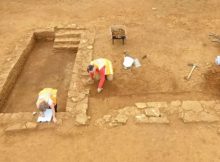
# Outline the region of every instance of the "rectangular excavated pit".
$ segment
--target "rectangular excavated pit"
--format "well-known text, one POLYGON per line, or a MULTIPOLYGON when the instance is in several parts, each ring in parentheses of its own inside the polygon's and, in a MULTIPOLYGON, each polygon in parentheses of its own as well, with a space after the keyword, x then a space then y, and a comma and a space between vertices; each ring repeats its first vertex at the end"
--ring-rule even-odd
POLYGON ((69 86, 72 74, 73 65, 75 61, 76 51, 70 50, 71 49, 54 50, 53 45, 54 41, 47 41, 44 39, 39 40, 34 37, 33 45, 26 57, 23 57, 26 59, 24 64, 22 65, 20 74, 19 75, 15 68, 14 68, 10 75, 13 75, 14 72, 18 76, 14 84, 10 86, 8 82, 9 87, 13 87, 11 91, 6 93, 8 93, 8 97, 6 97, 3 106, 1 106, 0 112, 4 113, 25 112, 29 112, 36 111, 36 102, 38 95, 39 91, 46 87, 54 88, 58 89, 58 111, 65 111, 68 91, 69 86))

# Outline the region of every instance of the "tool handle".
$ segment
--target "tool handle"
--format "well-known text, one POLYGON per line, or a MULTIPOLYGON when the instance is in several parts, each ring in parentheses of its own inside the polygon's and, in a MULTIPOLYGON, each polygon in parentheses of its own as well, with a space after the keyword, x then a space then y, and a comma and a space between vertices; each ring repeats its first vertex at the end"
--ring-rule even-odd
POLYGON ((196 67, 197 66, 193 66, 189 74, 186 79, 189 80, 192 74, 192 73, 196 67))

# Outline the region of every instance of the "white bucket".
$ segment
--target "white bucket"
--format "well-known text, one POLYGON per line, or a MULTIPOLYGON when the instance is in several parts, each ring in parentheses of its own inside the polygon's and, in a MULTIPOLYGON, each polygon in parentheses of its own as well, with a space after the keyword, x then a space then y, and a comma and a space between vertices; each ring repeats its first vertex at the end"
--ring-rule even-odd
POLYGON ((215 60, 216 65, 220 65, 220 56, 217 56, 215 60))
POLYGON ((136 68, 141 66, 141 65, 138 59, 136 58, 135 57, 134 64, 136 68))
POLYGON ((125 56, 124 59, 123 66, 126 68, 130 68, 133 64, 134 63, 134 59, 128 56, 125 56))

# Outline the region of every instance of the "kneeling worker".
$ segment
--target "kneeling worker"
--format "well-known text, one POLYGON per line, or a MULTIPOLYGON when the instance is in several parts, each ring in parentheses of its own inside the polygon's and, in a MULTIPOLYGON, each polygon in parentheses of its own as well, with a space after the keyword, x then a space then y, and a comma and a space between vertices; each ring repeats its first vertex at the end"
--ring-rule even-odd
POLYGON ((57 120, 55 116, 55 112, 57 112, 57 89, 47 88, 45 88, 39 92, 39 94, 36 104, 37 108, 39 109, 42 116, 45 114, 43 114, 48 108, 52 109, 53 118, 53 122, 56 122, 57 120))
POLYGON ((93 82, 94 78, 99 81, 97 92, 99 93, 103 90, 103 86, 105 81, 105 79, 110 80, 110 81, 113 80, 113 70, 111 61, 107 59, 103 58, 101 58, 93 60, 87 68, 87 70, 90 76, 90 83, 93 82))

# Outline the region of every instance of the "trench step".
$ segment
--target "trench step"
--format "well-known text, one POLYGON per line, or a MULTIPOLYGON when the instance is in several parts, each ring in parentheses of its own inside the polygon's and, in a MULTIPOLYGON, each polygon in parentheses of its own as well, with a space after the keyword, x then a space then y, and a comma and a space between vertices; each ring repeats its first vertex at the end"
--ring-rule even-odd
POLYGON ((72 32, 66 32, 62 33, 57 33, 55 34, 55 38, 80 38, 81 34, 80 33, 72 32))
POLYGON ((81 35, 81 33, 76 31, 70 31, 66 30, 68 31, 59 31, 55 33, 55 38, 59 38, 57 37, 62 38, 79 38, 81 35))
POLYGON ((59 28, 55 28, 55 32, 63 30, 74 30, 79 31, 86 30, 86 28, 84 27, 57 27, 59 28))
POLYGON ((77 38, 56 38, 54 41, 55 45, 57 43, 62 43, 75 44, 79 44, 80 42, 81 41, 77 38))
POLYGON ((72 42, 54 42, 54 46, 78 46, 79 44, 80 43, 72 42))
POLYGON ((78 45, 72 44, 73 45, 65 44, 54 44, 53 48, 54 46, 54 49, 70 49, 76 51, 78 50, 78 45))

